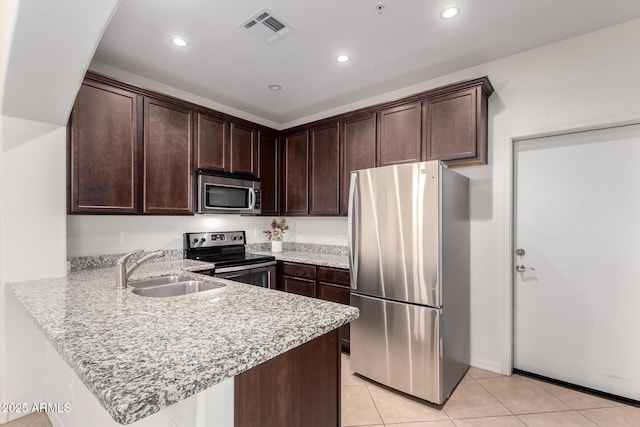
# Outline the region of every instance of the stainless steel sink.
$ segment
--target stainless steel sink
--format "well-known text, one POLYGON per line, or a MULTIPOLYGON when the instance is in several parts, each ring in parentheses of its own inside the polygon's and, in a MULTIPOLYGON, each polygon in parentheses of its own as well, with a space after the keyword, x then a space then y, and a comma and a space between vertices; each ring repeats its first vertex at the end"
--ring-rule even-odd
POLYGON ((132 282, 128 283, 133 288, 132 292, 138 295, 149 297, 166 297, 179 296, 199 292, 222 288, 227 285, 215 283, 196 280, 188 276, 181 276, 176 275, 132 282))
POLYGON ((175 284, 181 282, 186 282, 194 280, 191 276, 175 275, 171 275, 162 277, 128 282, 128 285, 136 289, 160 286, 160 285, 175 284))

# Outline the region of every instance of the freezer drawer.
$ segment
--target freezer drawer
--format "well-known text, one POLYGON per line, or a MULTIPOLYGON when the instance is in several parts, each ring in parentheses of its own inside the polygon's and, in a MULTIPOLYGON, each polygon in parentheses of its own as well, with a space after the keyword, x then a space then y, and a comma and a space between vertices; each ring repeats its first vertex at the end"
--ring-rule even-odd
POLYGON ((392 301, 351 293, 351 305, 360 309, 360 317, 351 323, 351 366, 352 370, 366 377, 395 389, 435 403, 442 403, 445 397, 442 390, 441 353, 442 346, 440 330, 441 310, 392 301))

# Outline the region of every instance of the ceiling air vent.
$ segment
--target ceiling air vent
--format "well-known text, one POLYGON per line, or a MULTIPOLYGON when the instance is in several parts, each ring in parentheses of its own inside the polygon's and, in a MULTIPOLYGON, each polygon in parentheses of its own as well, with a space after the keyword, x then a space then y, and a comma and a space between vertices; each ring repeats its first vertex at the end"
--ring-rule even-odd
POLYGON ((241 23, 240 26, 244 27, 246 30, 254 36, 270 44, 273 44, 280 40, 293 31, 291 27, 265 9, 262 9, 251 17, 241 23))

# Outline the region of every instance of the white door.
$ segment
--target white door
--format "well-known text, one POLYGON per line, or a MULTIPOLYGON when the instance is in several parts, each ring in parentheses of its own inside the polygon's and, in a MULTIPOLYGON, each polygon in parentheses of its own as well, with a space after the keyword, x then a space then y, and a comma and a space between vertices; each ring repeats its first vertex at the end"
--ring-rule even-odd
POLYGON ((514 368, 640 401, 640 124, 579 133, 521 141, 515 146, 515 248, 524 250, 524 256, 514 255, 514 264, 527 269, 523 272, 514 271, 515 325, 514 368))

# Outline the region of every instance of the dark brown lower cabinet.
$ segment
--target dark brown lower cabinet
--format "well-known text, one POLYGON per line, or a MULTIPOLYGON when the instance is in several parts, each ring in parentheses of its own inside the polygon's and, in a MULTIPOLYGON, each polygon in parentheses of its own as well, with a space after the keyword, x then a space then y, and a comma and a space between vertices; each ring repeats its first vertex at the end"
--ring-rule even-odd
POLYGON ((284 291, 310 297, 316 297, 316 284, 315 280, 296 278, 285 276, 283 277, 284 283, 284 291))
MULTIPOLYGON (((325 267, 318 266, 317 269, 317 297, 321 299, 343 304, 350 305, 350 277, 349 270, 325 267)), ((343 351, 350 352, 350 325, 347 324, 341 327, 340 332, 343 351)))
POLYGON ((340 387, 341 361, 338 329, 328 333, 257 366, 235 377, 234 388, 235 411, 234 427, 340 427, 340 387))
MULTIPOLYGON (((343 304, 350 305, 350 281, 349 270, 327 267, 287 262, 278 262, 277 269, 277 274, 276 289, 287 292, 343 304)), ((343 351, 349 352, 350 348, 350 329, 349 324, 340 327, 340 336, 343 351)))

